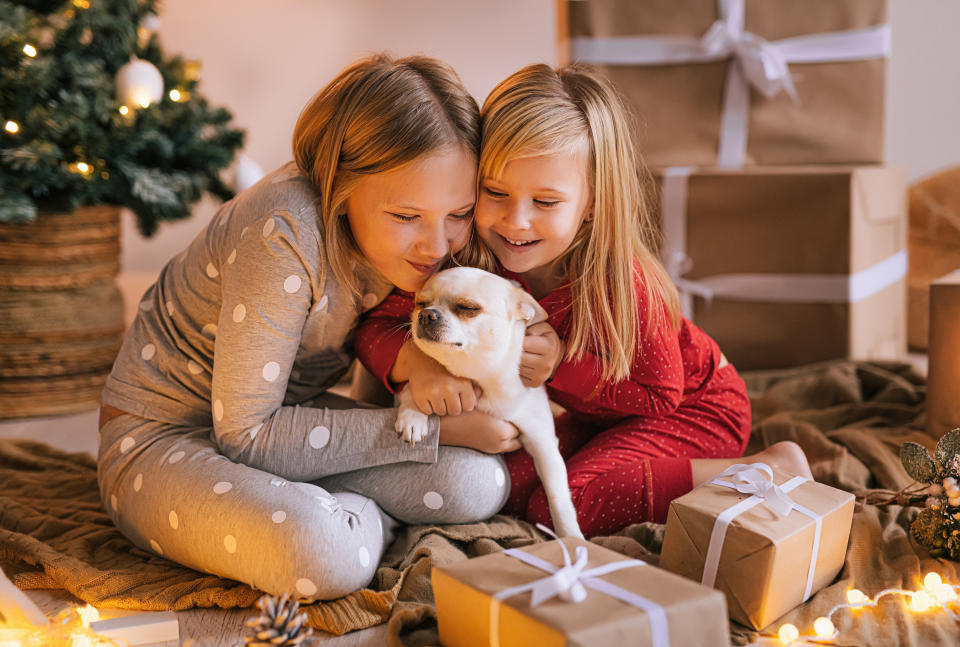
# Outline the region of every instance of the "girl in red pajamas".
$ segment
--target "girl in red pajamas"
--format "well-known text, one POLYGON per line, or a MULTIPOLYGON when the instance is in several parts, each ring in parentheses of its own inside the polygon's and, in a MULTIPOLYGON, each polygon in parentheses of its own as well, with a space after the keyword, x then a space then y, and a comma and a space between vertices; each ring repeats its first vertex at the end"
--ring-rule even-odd
MULTIPOLYGON (((677 292, 654 254, 653 225, 642 194, 641 169, 622 102, 607 81, 585 68, 572 66, 556 70, 538 64, 519 71, 496 86, 481 109, 483 134, 475 228, 480 240, 464 262, 494 271, 523 284, 549 313, 549 320, 529 327, 519 371, 528 387, 546 383, 551 399, 567 410, 555 423, 582 532, 588 536, 611 533, 635 521, 664 521, 670 501, 740 460, 750 435, 750 407, 744 383, 710 336, 680 315, 677 292)), ((548 502, 529 455, 517 446, 516 430, 509 424, 492 434, 488 420, 471 411, 477 399, 471 382, 453 377, 417 350, 398 321, 408 321, 413 302, 410 293, 394 293, 357 329, 357 356, 389 386, 408 379, 416 402, 425 413, 462 416, 464 429, 480 428, 491 441, 490 451, 505 451, 512 486, 503 512, 549 525, 548 502)), ((807 461, 795 443, 779 443, 750 458, 810 477, 807 461)))

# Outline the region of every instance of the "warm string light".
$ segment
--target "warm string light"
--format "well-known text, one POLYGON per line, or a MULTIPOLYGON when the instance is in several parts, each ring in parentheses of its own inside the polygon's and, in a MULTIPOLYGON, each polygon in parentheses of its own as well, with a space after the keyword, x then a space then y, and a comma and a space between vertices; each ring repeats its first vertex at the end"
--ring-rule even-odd
POLYGON ((899 595, 908 599, 907 608, 914 613, 923 613, 939 608, 959 622, 960 615, 947 606, 960 599, 957 592, 960 588, 944 582, 938 573, 930 572, 924 577, 922 589, 915 591, 896 589, 886 589, 871 598, 858 589, 849 589, 846 594, 847 602, 835 605, 827 614, 816 619, 814 623, 814 634, 801 635, 796 626, 788 623, 781 626, 777 635, 782 645, 792 645, 796 640, 828 641, 840 634, 832 620, 834 614, 842 609, 847 608, 855 611, 865 607, 876 607, 882 597, 893 595, 899 595))
POLYGON ((89 627, 90 623, 99 619, 99 611, 90 605, 79 608, 73 607, 61 611, 48 625, 7 631, 0 636, 0 647, 120 647, 116 641, 94 633, 89 627))
POLYGON ((181 101, 183 97, 181 92, 177 89, 172 89, 169 93, 169 97, 172 101, 177 102, 181 101))
POLYGON ((35 57, 37 54, 37 49, 33 45, 28 43, 29 44, 25 44, 22 51, 29 57, 35 57))
POLYGON ((118 110, 119 111, 121 115, 126 116, 129 114, 129 110, 128 106, 124 105, 121 105, 118 110))
POLYGON ((18 133, 20 129, 19 124, 11 120, 7 120, 4 126, 4 130, 12 134, 18 133))

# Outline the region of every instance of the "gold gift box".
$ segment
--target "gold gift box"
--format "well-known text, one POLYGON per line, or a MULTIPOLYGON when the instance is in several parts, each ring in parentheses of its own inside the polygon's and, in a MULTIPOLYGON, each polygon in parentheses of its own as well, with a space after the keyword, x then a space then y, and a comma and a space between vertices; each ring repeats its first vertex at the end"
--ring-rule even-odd
MULTIPOLYGON (((798 99, 794 101, 785 91, 769 98, 750 88, 745 164, 860 164, 884 162, 884 118, 886 59, 879 58, 789 64, 789 69, 798 99)), ((658 167, 678 165, 711 166, 717 164, 726 77, 737 63, 731 59, 711 62, 667 63, 658 65, 602 64, 597 66, 619 89, 637 115, 641 126, 638 145, 649 165, 658 167)), ((702 38, 718 18, 717 0, 594 0, 568 2, 560 24, 568 23, 570 38, 601 39, 633 37, 671 37, 702 38)), ((886 0, 805 0, 794 2, 771 2, 767 0, 745 0, 743 29, 768 41, 878 27, 887 21, 886 0)), ((572 59, 592 62, 574 49, 572 59)))
MULTIPOLYGON (((507 589, 548 577, 549 573, 500 552, 432 569, 432 582, 437 611, 440 642, 447 647, 475 647, 493 645, 504 647, 530 647, 624 645, 643 647, 652 645, 650 619, 646 612, 632 605, 589 588, 585 599, 575 603, 554 597, 534 607, 530 606, 531 594, 526 592, 498 601, 492 597, 507 589)), ((664 608, 668 625, 670 645, 676 647, 724 647, 730 643, 725 599, 716 591, 649 565, 621 569, 598 577, 606 582, 648 599, 664 608)), ((559 541, 566 546, 573 560, 577 546, 586 546, 588 553, 587 569, 629 559, 624 555, 572 537, 523 547, 522 551, 560 567, 565 563, 559 541)))
MULTIPOLYGON (((734 517, 727 528, 720 555, 714 586, 725 594, 731 618, 742 624, 762 629, 803 602, 814 545, 815 523, 812 518, 795 509, 784 515, 777 514, 763 502, 734 517)), ((673 501, 669 509, 660 563, 661 567, 698 582, 702 580, 705 560, 716 520, 721 513, 751 496, 723 486, 708 483, 673 501)), ((842 569, 851 527, 855 499, 852 494, 814 481, 807 481, 787 493, 796 504, 822 516, 822 527, 810 595, 829 584, 842 569)), ((794 477, 774 469, 774 483, 781 485, 794 477)))
MULTIPOLYGON (((889 359, 906 353, 906 174, 904 168, 891 166, 787 166, 783 167, 752 167, 739 170, 697 169, 686 178, 685 251, 691 266, 681 277, 694 282, 720 276, 783 276, 789 279, 776 294, 761 298, 748 291, 741 295, 715 294, 712 300, 695 299, 692 320, 718 342, 727 357, 738 369, 772 369, 840 358, 889 359), (848 300, 797 299, 789 281, 806 280, 849 281, 852 286, 886 265, 889 269, 891 259, 899 269, 878 290, 858 297, 853 286, 848 300)), ((666 217, 667 204, 665 193, 661 217, 666 217)), ((660 221, 666 235, 669 224, 660 221)), ((669 244, 665 234, 665 255, 669 244)), ((662 174, 657 181, 664 187, 662 174)))

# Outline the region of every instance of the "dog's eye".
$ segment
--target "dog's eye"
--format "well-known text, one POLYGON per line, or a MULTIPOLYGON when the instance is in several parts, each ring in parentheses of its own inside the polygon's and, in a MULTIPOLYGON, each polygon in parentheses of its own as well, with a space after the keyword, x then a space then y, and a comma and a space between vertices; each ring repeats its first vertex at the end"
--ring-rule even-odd
POLYGON ((425 301, 419 301, 415 302, 415 307, 419 309, 421 309, 427 307, 428 303, 425 301))
POLYGON ((470 303, 459 303, 454 306, 455 313, 462 316, 473 316, 479 314, 482 308, 478 305, 470 303))

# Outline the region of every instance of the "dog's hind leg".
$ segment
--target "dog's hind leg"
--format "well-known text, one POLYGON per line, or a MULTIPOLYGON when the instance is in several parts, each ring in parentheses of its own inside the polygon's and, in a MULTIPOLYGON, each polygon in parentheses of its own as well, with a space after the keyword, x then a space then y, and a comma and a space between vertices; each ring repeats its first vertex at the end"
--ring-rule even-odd
POLYGON ((546 438, 541 439, 522 434, 522 441, 524 448, 533 458, 536 470, 545 489, 555 532, 561 537, 574 537, 583 538, 578 523, 568 484, 566 467, 557 445, 556 435, 551 434, 546 438))

